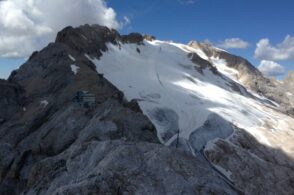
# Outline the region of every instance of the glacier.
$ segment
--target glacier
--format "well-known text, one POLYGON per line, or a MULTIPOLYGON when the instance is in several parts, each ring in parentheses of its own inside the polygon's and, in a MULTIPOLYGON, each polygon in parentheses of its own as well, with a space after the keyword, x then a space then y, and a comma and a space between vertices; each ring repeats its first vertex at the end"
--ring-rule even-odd
MULTIPOLYGON (((142 110, 148 117, 156 127, 159 140, 167 146, 171 144, 179 137, 185 140, 189 140, 190 136, 201 128, 209 118, 210 116, 217 115, 236 127, 244 129, 256 137, 264 144, 271 145, 262 132, 256 130, 262 126, 267 121, 275 122, 281 119, 269 110, 277 106, 265 98, 246 90, 246 89, 238 79, 238 71, 232 68, 227 66, 226 61, 217 57, 208 57, 202 50, 193 48, 187 45, 164 41, 155 40, 151 41, 144 40, 143 44, 117 44, 107 43, 108 50, 104 52, 100 59, 91 59, 96 66, 97 71, 124 93, 127 100, 137 100, 142 110), (203 60, 212 64, 212 67, 203 67, 192 60, 191 54, 195 54, 203 60), (211 70, 216 67, 217 73, 211 70)), ((233 133, 230 128, 227 128, 223 131, 217 131, 214 137, 212 133, 198 132, 198 136, 202 137, 206 142, 198 146, 198 150, 208 142, 216 138, 224 138, 228 137, 233 133)))

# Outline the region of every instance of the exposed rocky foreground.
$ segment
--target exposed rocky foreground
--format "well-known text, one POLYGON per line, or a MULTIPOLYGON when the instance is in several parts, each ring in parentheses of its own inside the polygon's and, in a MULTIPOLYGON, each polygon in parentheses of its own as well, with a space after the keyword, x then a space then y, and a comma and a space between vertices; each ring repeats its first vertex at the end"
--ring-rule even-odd
MULTIPOLYGON (((247 61, 241 58, 216 49, 210 46, 193 42, 189 46, 200 49, 208 55, 225 59, 231 67, 241 72, 239 79, 246 87, 280 104, 280 107, 268 106, 265 111, 285 120, 274 123, 270 120, 256 131, 266 137, 270 144, 261 143, 255 136, 216 115, 211 115, 201 127, 191 135, 189 140, 181 139, 176 140, 167 147, 160 143, 158 132, 151 121, 142 111, 137 100, 127 101, 123 93, 100 73, 91 59, 100 59, 108 49, 107 45, 110 43, 119 47, 125 44, 136 44, 144 47, 144 37, 136 33, 124 36, 119 35, 116 31, 96 25, 92 26, 86 25, 78 28, 66 28, 58 34, 55 43, 50 44, 40 52, 35 52, 20 69, 12 73, 8 80, 0 80, 0 194, 203 194, 294 194, 294 188, 294 128, 294 119, 284 114, 293 115, 293 74, 283 82, 274 81, 264 77, 247 61), (97 103, 95 109, 84 108, 73 101, 76 91, 85 90, 95 94, 97 103), (74 63, 78 70, 78 74, 72 67, 74 63), (277 126, 284 131, 274 130, 277 126)), ((193 63, 202 65, 196 69, 200 72, 208 68, 216 74, 220 74, 211 62, 202 59, 195 54, 191 54, 193 63)), ((170 138, 178 134, 171 123, 165 137, 170 138)), ((239 89, 239 84, 234 84, 234 89, 239 89)), ((140 54, 141 50, 137 48, 136 52, 140 54)))

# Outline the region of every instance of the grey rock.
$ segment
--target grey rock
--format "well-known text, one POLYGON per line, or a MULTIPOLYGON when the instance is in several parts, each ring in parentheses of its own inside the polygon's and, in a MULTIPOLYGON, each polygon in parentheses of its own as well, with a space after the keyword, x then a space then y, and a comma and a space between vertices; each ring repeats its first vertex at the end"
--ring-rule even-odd
POLYGON ((12 146, 10 144, 6 143, 0 143, 0 181, 4 178, 7 173, 8 170, 11 165, 17 154, 14 150, 12 146))
POLYGON ((118 101, 109 100, 104 103, 98 106, 96 110, 96 113, 82 130, 79 136, 80 141, 90 140, 94 139, 103 141, 106 140, 113 140, 122 139, 135 142, 136 141, 144 141, 154 143, 159 143, 156 134, 156 130, 147 118, 140 112, 135 112, 128 108, 122 106, 118 101))
POLYGON ((25 194, 34 194, 38 193, 45 194, 143 194, 211 194, 215 193, 220 194, 238 194, 219 178, 201 158, 193 157, 191 155, 156 144, 144 143, 134 143, 118 141, 111 141, 101 142, 93 141, 85 144, 73 146, 60 155, 42 160, 33 167, 29 180, 30 190, 25 194))
POLYGON ((18 112, 22 111, 22 107, 25 102, 25 98, 23 96, 23 90, 20 86, 15 83, 0 79, 0 125, 2 124, 13 116, 16 117, 18 112))
POLYGON ((85 25, 78 28, 68 27, 59 32, 56 39, 55 43, 62 43, 65 45, 81 54, 87 54, 90 56, 98 58, 102 55, 102 52, 107 50, 107 48, 106 43, 110 42, 116 44, 118 39, 120 39, 120 36, 118 32, 112 29, 111 30, 106 27, 98 25, 85 25))
POLYGON ((139 33, 130 33, 129 35, 125 35, 121 36, 121 39, 123 43, 132 43, 139 44, 143 44, 143 40, 144 40, 143 36, 139 33))
POLYGON ((192 53, 188 54, 188 57, 191 58, 192 62, 197 65, 195 67, 195 68, 198 72, 203 73, 203 69, 209 68, 214 74, 218 74, 218 72, 216 68, 208 61, 201 58, 198 54, 194 53, 192 53))
POLYGON ((229 171, 230 178, 237 188, 244 192, 246 194, 273 194, 284 194, 286 195, 294 193, 293 182, 294 168, 293 160, 281 151, 277 149, 269 148, 259 143, 254 137, 250 135, 244 130, 239 129, 229 140, 219 139, 214 142, 212 147, 206 148, 204 153, 209 161, 225 170, 229 171))

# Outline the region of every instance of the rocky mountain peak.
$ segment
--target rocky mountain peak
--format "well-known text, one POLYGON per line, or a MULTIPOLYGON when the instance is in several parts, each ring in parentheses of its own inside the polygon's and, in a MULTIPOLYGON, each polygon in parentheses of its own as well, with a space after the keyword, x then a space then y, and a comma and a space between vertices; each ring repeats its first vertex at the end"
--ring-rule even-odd
POLYGON ((192 41, 187 44, 191 47, 202 50, 208 57, 212 58, 218 58, 226 60, 227 63, 229 67, 235 68, 237 70, 241 73, 240 77, 245 75, 250 76, 261 76, 261 73, 247 60, 239 56, 234 55, 229 53, 226 51, 215 47, 211 44, 206 42, 202 42, 192 41))
POLYGON ((200 42, 193 40, 189 42, 188 45, 188 46, 193 47, 193 48, 202 50, 206 55, 210 57, 214 56, 217 50, 214 46, 213 48, 213 45, 207 42, 200 42))
POLYGON ((58 33, 57 36, 55 43, 61 43, 67 46, 71 49, 76 51, 76 52, 88 54, 89 56, 98 57, 98 58, 102 55, 101 51, 102 52, 107 50, 106 43, 110 42, 115 44, 120 39, 120 35, 119 34, 116 30, 110 29, 106 27, 98 25, 84 25, 77 28, 69 27, 67 27, 58 33))
POLYGON ((124 43, 130 43, 143 44, 143 36, 138 33, 131 33, 128 35, 120 35, 116 30, 107 28, 108 27, 97 25, 84 25, 76 28, 71 27, 67 27, 58 33, 55 43, 63 43, 71 49, 76 51, 76 52, 88 54, 90 56, 98 58, 103 54, 101 53, 107 50, 106 43, 119 44, 119 42, 124 43))

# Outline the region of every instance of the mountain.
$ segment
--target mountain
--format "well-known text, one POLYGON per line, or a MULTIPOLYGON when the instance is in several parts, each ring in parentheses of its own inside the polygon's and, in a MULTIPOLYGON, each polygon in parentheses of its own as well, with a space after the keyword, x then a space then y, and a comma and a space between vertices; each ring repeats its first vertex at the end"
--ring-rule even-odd
POLYGON ((253 66, 247 60, 205 43, 191 42, 187 45, 157 40, 152 36, 143 36, 137 32, 122 36, 116 31, 97 25, 85 25, 77 28, 68 27, 59 32, 55 41, 39 52, 34 52, 28 60, 6 80, 0 80, 0 194, 293 194, 294 190, 294 142, 294 117, 293 108, 294 103, 293 72, 283 81, 266 78, 253 66))

